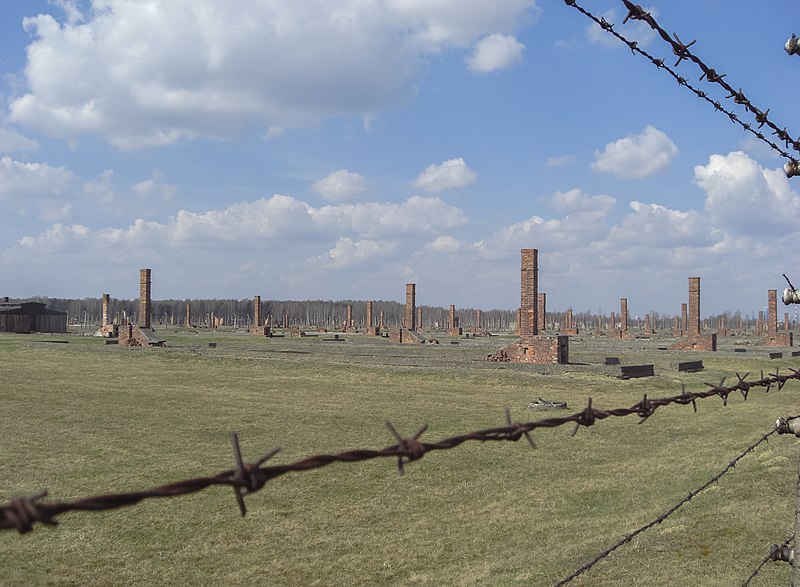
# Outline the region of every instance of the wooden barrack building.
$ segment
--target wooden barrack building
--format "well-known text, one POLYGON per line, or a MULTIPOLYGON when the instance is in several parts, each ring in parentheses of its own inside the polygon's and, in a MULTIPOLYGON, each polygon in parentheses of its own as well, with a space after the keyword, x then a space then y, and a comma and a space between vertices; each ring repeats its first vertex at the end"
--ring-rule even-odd
POLYGON ((33 332, 58 333, 67 333, 67 313, 59 311, 48 309, 44 303, 36 302, 11 302, 5 297, 0 300, 0 332, 18 333, 29 334, 33 332))

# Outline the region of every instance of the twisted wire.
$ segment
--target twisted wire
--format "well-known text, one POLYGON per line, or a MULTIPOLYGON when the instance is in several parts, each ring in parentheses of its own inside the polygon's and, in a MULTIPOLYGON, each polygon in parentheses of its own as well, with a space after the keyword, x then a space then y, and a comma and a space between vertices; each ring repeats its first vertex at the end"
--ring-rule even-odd
POLYGON ((790 544, 794 539, 794 532, 780 545, 773 545, 770 549, 770 553, 766 555, 756 568, 746 580, 743 584, 743 587, 749 586, 751 582, 760 572, 765 565, 770 561, 779 560, 776 555, 790 544))
POLYGON ((361 462, 379 458, 396 458, 399 473, 404 474, 406 464, 420 459, 429 452, 453 449, 468 441, 517 441, 524 437, 535 448, 530 432, 540 428, 553 428, 568 424, 574 424, 573 437, 581 427, 588 427, 609 417, 639 416, 639 423, 646 421, 658 408, 669 405, 692 405, 696 413, 696 400, 717 397, 727 406, 729 395, 738 391, 746 402, 751 388, 764 388, 768 393, 774 385, 780 390, 788 381, 800 379, 800 371, 790 369, 790 374, 781 374, 776 368, 776 373, 765 376, 762 370, 760 379, 748 381, 749 372, 742 376, 736 373, 738 381, 730 386, 724 386, 724 378, 717 384, 706 383, 708 390, 688 393, 683 385, 681 395, 651 399, 645 394, 642 400, 627 408, 597 409, 589 397, 587 407, 583 410, 569 415, 522 423, 511 421, 510 412, 506 411, 506 426, 475 431, 433 442, 424 442, 419 439, 428 427, 423 425, 412 437, 403 437, 389 421, 385 426, 398 442, 382 449, 354 449, 335 454, 316 454, 288 464, 263 465, 280 450, 274 448, 253 463, 244 463, 240 453, 238 436, 231 432, 236 468, 209 476, 183 480, 141 491, 98 495, 72 501, 40 501, 48 495, 46 491, 14 499, 0 507, 0 529, 14 529, 21 533, 31 532, 36 522, 52 525, 57 525, 57 516, 70 511, 104 511, 134 505, 145 499, 174 497, 200 491, 213 486, 223 485, 233 487, 242 516, 246 513, 243 496, 261 490, 267 482, 290 472, 302 472, 320 468, 336 462, 361 462))
POLYGON ((625 22, 630 19, 644 21, 665 41, 669 44, 678 59, 673 67, 666 64, 663 59, 658 59, 639 47, 637 43, 628 39, 614 29, 614 24, 607 21, 602 17, 598 17, 578 4, 576 0, 564 0, 565 4, 572 7, 596 23, 604 30, 626 44, 634 54, 638 54, 646 58, 661 70, 666 72, 676 80, 678 84, 687 88, 699 98, 714 106, 715 110, 724 113, 733 123, 737 124, 796 165, 798 160, 759 130, 766 124, 773 132, 787 147, 791 146, 796 151, 800 151, 800 142, 789 135, 785 127, 781 128, 769 119, 769 109, 763 111, 755 106, 740 89, 736 90, 725 80, 726 74, 720 74, 708 66, 688 49, 695 41, 685 44, 674 34, 674 39, 658 24, 653 16, 645 11, 641 7, 626 0, 622 0, 628 11, 625 22), (699 79, 717 84, 729 92, 727 99, 733 99, 735 103, 744 106, 746 110, 753 114, 758 125, 755 129, 748 123, 739 118, 736 114, 725 107, 717 100, 712 99, 703 91, 695 87, 685 78, 674 70, 683 60, 688 60, 699 66, 703 73, 699 79))
POLYGON ((619 541, 577 569, 567 577, 556 583, 556 587, 565 585, 593 567, 620 547, 630 542, 640 534, 664 521, 684 505, 688 503, 695 497, 710 486, 718 481, 726 474, 735 468, 736 464, 748 454, 755 450, 759 445, 768 440, 771 435, 776 434, 777 430, 773 429, 747 448, 741 453, 730 461, 727 466, 701 486, 691 492, 661 515, 632 532, 626 535, 619 541))

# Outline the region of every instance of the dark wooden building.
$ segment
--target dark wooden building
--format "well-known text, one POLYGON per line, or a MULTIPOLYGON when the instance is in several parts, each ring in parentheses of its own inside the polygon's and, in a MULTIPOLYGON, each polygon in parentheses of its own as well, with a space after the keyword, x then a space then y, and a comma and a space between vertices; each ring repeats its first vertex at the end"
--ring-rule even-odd
POLYGON ((60 333, 67 333, 67 313, 46 308, 45 303, 33 302, 11 302, 6 298, 1 298, 0 303, 0 332, 20 333, 29 334, 33 332, 60 333))

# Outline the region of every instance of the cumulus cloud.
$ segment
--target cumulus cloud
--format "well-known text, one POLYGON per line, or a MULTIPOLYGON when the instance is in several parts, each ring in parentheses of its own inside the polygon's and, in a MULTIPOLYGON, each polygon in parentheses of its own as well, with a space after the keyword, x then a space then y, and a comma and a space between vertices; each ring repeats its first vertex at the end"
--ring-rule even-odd
POLYGON ((607 195, 603 195, 591 196, 586 194, 581 190, 576 188, 565 192, 557 192, 551 197, 550 201, 553 208, 557 211, 569 214, 586 214, 597 213, 601 216, 608 214, 615 203, 615 198, 607 195))
POLYGON ((76 178, 74 174, 65 167, 53 167, 45 163, 29 163, 17 161, 9 157, 1 157, 0 162, 0 199, 15 200, 21 207, 31 201, 50 199, 58 199, 70 193, 76 178))
POLYGON ((595 161, 591 166, 593 170, 612 174, 619 178, 626 179, 640 179, 654 175, 665 170, 677 154, 678 149, 668 136, 659 130, 649 125, 640 134, 630 135, 606 145, 604 151, 595 151, 595 161))
POLYGON ((148 179, 137 183, 132 186, 132 190, 138 197, 143 198, 155 197, 165 201, 171 200, 174 196, 177 190, 176 186, 166 182, 163 173, 155 171, 152 176, 148 179))
POLYGON ((40 147, 37 142, 27 137, 12 129, 0 127, 0 153, 5 153, 33 151, 40 147))
POLYGON ((57 223, 50 228, 37 236, 27 236, 20 239, 19 244, 24 247, 36 249, 39 253, 46 252, 57 252, 63 250, 78 241, 84 241, 91 231, 86 227, 77 223, 69 226, 57 223))
POLYGON ((675 210, 656 204, 647 204, 632 200, 629 205, 632 212, 611 229, 609 236, 612 241, 626 247, 635 246, 681 247, 692 246, 704 246, 718 241, 725 237, 722 231, 709 225, 706 218, 699 212, 694 210, 685 211, 675 210))
MULTIPOLYGON (((437 198, 412 197, 401 203, 380 203, 346 204, 316 208, 294 197, 277 194, 269 198, 239 202, 224 209, 199 212, 181 210, 167 222, 146 221, 139 218, 126 228, 108 228, 94 231, 95 237, 106 246, 136 246, 146 243, 166 250, 184 248, 188 243, 202 251, 221 244, 248 246, 271 243, 276 246, 292 246, 293 239, 301 239, 305 242, 322 242, 335 238, 350 238, 353 242, 364 241, 362 251, 373 250, 372 242, 394 238, 412 238, 422 235, 437 235, 463 225, 467 219, 459 209, 448 205, 437 198)), ((25 244, 33 246, 43 236, 25 237, 25 244)))
POLYGON ((45 13, 25 20, 24 25, 35 40, 27 47, 26 91, 10 102, 10 120, 53 136, 99 135, 124 148, 161 145, 195 137, 231 138, 250 133, 273 137, 278 129, 312 125, 329 116, 364 116, 407 101, 413 95, 427 55, 455 49, 464 50, 481 38, 496 33, 508 35, 531 22, 537 11, 534 0, 509 0, 487 3, 482 0, 387 0, 379 3, 354 0, 242 0, 233 11, 226 0, 151 0, 144 11, 140 5, 123 0, 105 0, 81 15, 73 2, 61 1, 70 16, 63 25, 45 13))
POLYGON ((479 241, 475 246, 481 255, 490 258, 505 256, 511 251, 517 251, 521 248, 540 248, 552 251, 575 251, 577 247, 585 246, 607 235, 609 214, 615 202, 614 198, 605 195, 589 196, 577 188, 566 192, 558 192, 551 197, 550 202, 554 209, 562 213, 563 217, 547 219, 537 215, 506 226, 495 232, 487 239, 479 241))
POLYGON ((355 265, 391 255, 397 248, 397 243, 393 241, 386 241, 366 240, 354 241, 347 237, 339 238, 334 247, 324 255, 312 259, 308 264, 319 267, 338 269, 348 268, 355 265))
POLYGON ((479 73, 486 73, 507 68, 521 61, 524 47, 514 36, 496 33, 483 38, 476 44, 472 54, 467 59, 468 66, 471 71, 479 73))
POLYGON ((343 169, 341 169, 331 173, 324 178, 313 183, 311 189, 327 200, 334 201, 343 201, 350 200, 366 191, 366 179, 363 175, 343 169))
POLYGON ((464 159, 460 157, 445 161, 439 165, 431 164, 422 172, 418 176, 413 183, 416 188, 431 192, 438 192, 453 189, 462 188, 474 184, 477 180, 477 174, 465 164, 464 159))
POLYGON ((457 239, 448 235, 444 235, 436 238, 426 245, 426 250, 435 253, 455 253, 462 249, 462 243, 457 239))
POLYGON ((742 234, 763 235, 765 231, 796 229, 800 220, 800 197, 791 187, 782 169, 766 169, 743 152, 737 151, 724 156, 716 154, 711 156, 707 165, 695 166, 695 183, 706 192, 705 209, 713 223, 742 234))

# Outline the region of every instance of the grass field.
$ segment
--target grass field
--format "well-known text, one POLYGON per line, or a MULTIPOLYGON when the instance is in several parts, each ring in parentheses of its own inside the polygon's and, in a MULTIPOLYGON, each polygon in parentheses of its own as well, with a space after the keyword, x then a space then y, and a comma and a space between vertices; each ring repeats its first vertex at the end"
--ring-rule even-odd
MULTIPOLYGON (((65 513, 56 528, 38 525, 32 533, 0 532, 0 585, 552 585, 625 535, 659 515, 724 468, 731 459, 771 429, 777 416, 800 413, 799 382, 789 382, 781 392, 754 390, 746 404, 737 394, 725 408, 719 398, 700 401, 695 415, 690 407, 667 406, 639 426, 636 417, 608 419, 570 438, 571 426, 535 432, 536 451, 524 443, 472 443, 410 463, 401 478, 391 458, 282 476, 247 498, 248 516, 240 518, 232 490, 219 487, 181 498, 155 500, 107 513, 65 513)), ((568 413, 584 408, 589 397, 600 408, 627 407, 643 398, 678 394, 683 382, 694 392, 733 374, 800 366, 800 357, 770 360, 766 349, 736 338, 721 339, 718 353, 677 354, 661 350, 669 338, 606 341, 603 337, 580 336, 570 339, 570 366, 538 366, 491 364, 483 359, 511 338, 441 339, 442 345, 394 345, 385 340, 347 334, 343 342, 325 342, 321 337, 260 339, 233 332, 186 333, 161 330, 169 346, 162 349, 121 349, 93 338, 70 335, 0 335, 0 499, 49 490, 51 499, 68 500, 101 493, 137 490, 234 467, 228 432, 238 431, 246 462, 279 445, 278 463, 355 448, 380 448, 395 443, 383 424, 388 419, 405 435, 428 423, 428 441, 503 424, 506 406, 520 422, 552 415, 525 409, 535 396, 569 402, 568 413), (603 365, 605 356, 618 356, 624 364, 654 363, 657 377, 621 381, 603 365), (703 359, 706 371, 690 374, 677 372, 676 361, 703 359), (734 344, 748 344, 746 353, 733 353, 734 344)), ((574 581, 574 585, 734 585, 743 582, 774 544, 781 542, 793 531, 799 440, 775 435, 709 490, 574 581)), ((752 585, 787 584, 791 567, 770 562, 752 585)))

